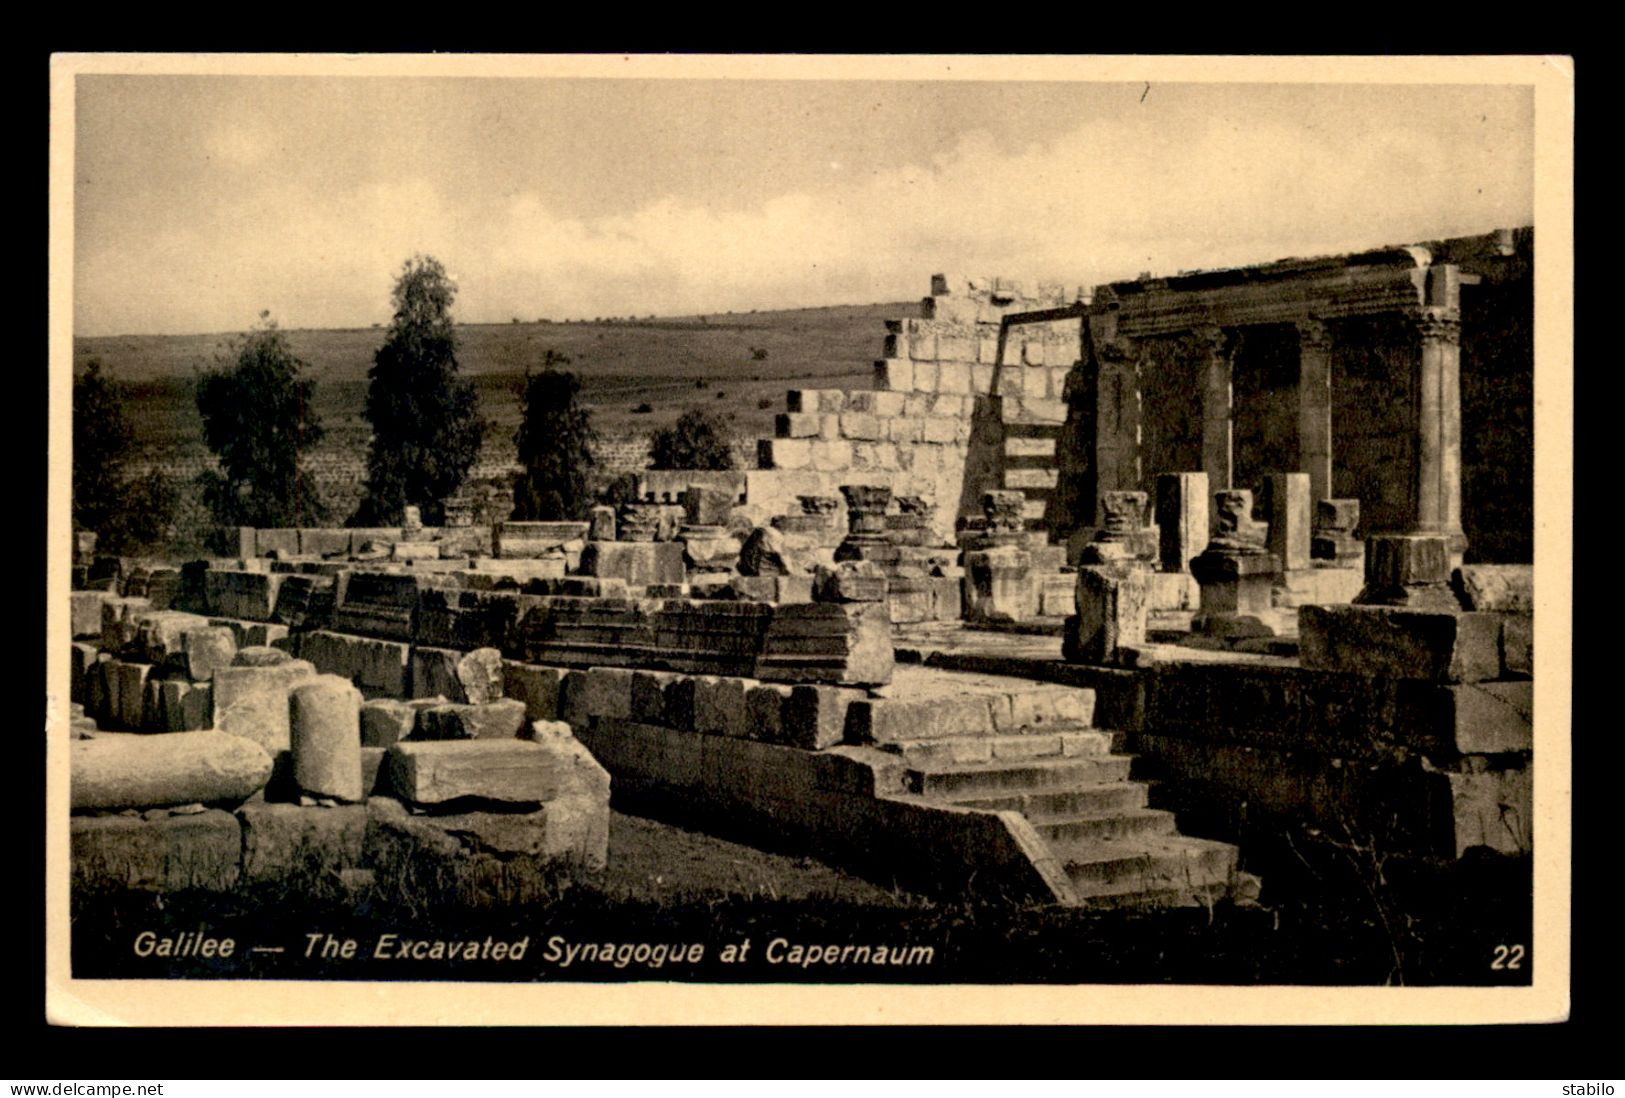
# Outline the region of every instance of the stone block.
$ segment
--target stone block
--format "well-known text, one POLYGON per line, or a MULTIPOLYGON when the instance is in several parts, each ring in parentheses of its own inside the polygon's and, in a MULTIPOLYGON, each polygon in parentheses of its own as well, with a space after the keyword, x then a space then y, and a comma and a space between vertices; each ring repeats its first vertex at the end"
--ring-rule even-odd
POLYGON ((102 606, 105 601, 117 597, 106 591, 71 591, 70 596, 71 603, 70 622, 72 636, 76 638, 94 638, 99 639, 103 636, 102 615, 102 606))
POLYGON ((210 680, 217 669, 233 666, 238 652, 234 633, 230 628, 206 626, 185 631, 181 638, 181 668, 190 680, 200 682, 210 680))
POLYGON ((643 724, 663 725, 667 723, 666 695, 669 687, 679 676, 671 672, 648 671, 639 670, 632 673, 629 694, 630 720, 643 724))
POLYGON ((867 697, 865 691, 838 687, 815 685, 797 685, 792 687, 782 705, 778 742, 788 746, 817 751, 842 742, 847 722, 847 711, 852 704, 867 697))
POLYGON ((1038 613, 1038 596, 1032 573, 1030 555, 1012 546, 992 549, 968 551, 963 555, 966 574, 964 584, 964 602, 967 619, 975 621, 1015 622, 1032 620, 1038 613))
POLYGON ((812 461, 812 443, 808 438, 779 437, 771 439, 758 439, 757 467, 764 469, 796 470, 808 468, 812 461))
POLYGON ((288 651, 266 645, 257 645, 238 648, 232 662, 232 666, 243 667, 257 667, 276 666, 290 662, 293 657, 288 651))
POLYGON ((301 791, 314 797, 330 798, 349 803, 361 802, 365 791, 362 784, 360 760, 361 735, 360 724, 361 694, 348 679, 334 675, 321 675, 290 690, 290 736, 295 782, 301 791))
POLYGON ((925 443, 944 444, 954 443, 958 439, 959 419, 933 415, 925 418, 922 422, 922 438, 925 443))
POLYGON ((902 393, 912 391, 915 386, 915 363, 908 357, 893 357, 876 361, 874 365, 874 384, 876 389, 902 393))
POLYGON ((402 642, 324 631, 315 631, 303 636, 300 643, 300 655, 320 672, 340 675, 351 680, 368 697, 409 697, 412 693, 410 683, 410 656, 412 645, 402 642))
POLYGON ((1487 613, 1423 611, 1395 607, 1350 605, 1346 606, 1304 606, 1298 611, 1300 660, 1305 669, 1402 679, 1419 679, 1444 682, 1477 682, 1501 677, 1501 621, 1497 615, 1487 613))
POLYGON ((816 437, 819 433, 819 416, 815 413, 780 413, 775 418, 775 438, 783 440, 816 437))
POLYGON ((242 842, 240 823, 231 813, 215 809, 204 812, 148 819, 123 816, 75 816, 70 819, 69 830, 73 893, 78 894, 135 890, 167 894, 188 890, 227 892, 238 883, 242 842))
POLYGON ((1474 564, 1461 566, 1452 573, 1451 582, 1463 607, 1469 610, 1532 614, 1534 610, 1533 589, 1533 565, 1496 565, 1474 564))
POLYGON ((213 726, 212 684, 208 682, 189 682, 178 680, 167 680, 157 684, 159 692, 159 719, 158 730, 166 732, 183 732, 209 729, 213 726))
POLYGON ((392 747, 386 764, 389 784, 398 798, 416 804, 437 805, 469 798, 510 803, 546 802, 563 795, 586 794, 608 796, 609 777, 577 741, 556 735, 534 740, 477 740, 400 743, 392 747))
POLYGON ((516 699, 500 699, 482 704, 446 703, 416 707, 416 722, 412 740, 465 740, 510 739, 518 737, 527 729, 530 723, 526 716, 524 703, 516 699))
MULTIPOLYGON (((274 620, 277 597, 286 574, 211 569, 204 577, 206 606, 211 614, 240 619, 268 622, 274 620)), ((297 531, 289 531, 296 543, 297 531)))
POLYGON ((296 531, 299 555, 323 558, 330 557, 348 557, 351 545, 352 531, 346 528, 301 528, 296 531))
POLYGON ((1188 572, 1190 561, 1204 550, 1209 540, 1209 494, 1207 474, 1203 472, 1162 474, 1157 477, 1154 515, 1159 529, 1159 564, 1164 572, 1188 572))
POLYGON ((242 832, 242 878, 245 883, 315 881, 334 880, 341 871, 362 867, 367 820, 366 804, 352 804, 329 807, 306 807, 285 803, 253 803, 235 810, 242 832))
POLYGON ((1267 548, 1281 560, 1284 569, 1307 569, 1310 565, 1311 524, 1313 511, 1309 475, 1304 473, 1276 473, 1266 477, 1268 522, 1269 526, 1267 548))
POLYGON ((504 693, 507 697, 519 699, 525 704, 527 720, 553 720, 558 717, 560 688, 565 673, 557 668, 534 665, 507 659, 503 664, 504 693))
POLYGON ((854 603, 813 603, 780 605, 769 626, 756 667, 756 677, 765 681, 870 685, 889 682, 894 660, 889 614, 884 602, 854 603))
POLYGON ((751 732, 750 716, 746 705, 747 688, 757 685, 738 678, 701 677, 695 680, 693 731, 703 734, 741 738, 750 738, 751 732))
POLYGON ((591 523, 576 521, 510 521, 494 524, 493 529, 493 556, 502 559, 537 559, 549 554, 560 552, 573 543, 587 540, 591 523))
POLYGON ((887 600, 892 624, 908 624, 934 620, 934 591, 929 577, 895 577, 887 581, 887 600))
POLYGON ((632 668, 594 667, 572 674, 563 684, 561 689, 559 718, 574 726, 585 727, 595 718, 628 719, 631 713, 632 668))
POLYGON ((852 464, 852 445, 849 440, 820 438, 811 442, 810 468, 823 472, 837 472, 849 469, 852 464))
POLYGON ((631 585, 682 583, 686 576, 682 544, 667 542, 590 542, 582 552, 581 572, 585 575, 620 579, 631 585))
POLYGON ((411 650, 411 693, 421 697, 441 695, 456 703, 481 704, 501 698, 504 692, 504 673, 501 653, 496 648, 486 647, 467 652, 418 645, 411 650))
POLYGON ((1365 587, 1356 601, 1363 605, 1400 606, 1423 611, 1433 610, 1446 612, 1459 608, 1459 602, 1450 587, 1451 569, 1448 539, 1441 535, 1374 535, 1366 540, 1365 571, 1365 587))
POLYGON ((248 738, 270 752, 286 750, 291 746, 288 695, 292 688, 316 675, 317 668, 306 660, 292 660, 278 666, 221 668, 216 671, 212 681, 213 724, 218 729, 248 738))
POLYGON ((846 741, 852 743, 894 743, 920 739, 965 736, 991 736, 995 730, 992 702, 987 694, 964 694, 924 699, 873 699, 852 701, 847 708, 846 741))
POLYGON ((1509 677, 1524 677, 1533 675, 1533 655, 1534 639, 1532 614, 1500 614, 1502 621, 1502 653, 1503 675, 1509 677))
POLYGON ((173 659, 177 666, 183 664, 183 635, 189 631, 208 627, 208 618, 182 611, 149 611, 137 615, 135 619, 135 641, 126 646, 126 653, 145 662, 156 664, 165 664, 173 659))
POLYGON ((147 681, 154 667, 150 664, 119 661, 116 665, 118 681, 118 700, 117 723, 130 730, 145 730, 148 726, 146 707, 146 693, 147 681))
POLYGON ((1130 566, 1081 566, 1078 573, 1076 588, 1077 616, 1068 620, 1063 654, 1069 662, 1109 665, 1120 663, 1124 647, 1145 644, 1150 597, 1149 574, 1130 566))
POLYGON ((276 616, 280 623, 294 627, 307 629, 326 628, 331 622, 337 591, 336 577, 313 575, 289 575, 284 580, 277 599, 276 616))
POLYGON ((348 575, 337 598, 331 625, 335 632, 397 640, 415 640, 420 579, 412 575, 377 571, 355 571, 348 575))
POLYGON ((116 653, 135 643, 138 633, 138 616, 151 610, 149 599, 141 597, 118 597, 110 596, 102 601, 102 629, 100 647, 105 651, 116 653))
POLYGON ((386 748, 412 735, 415 728, 419 707, 397 699, 373 699, 364 702, 360 708, 359 719, 361 743, 364 747, 386 748))
POLYGON ((787 410, 791 412, 841 413, 845 408, 847 393, 837 389, 810 389, 808 390, 789 390, 786 395, 787 410))
POLYGON ((196 803, 241 802, 262 787, 271 776, 272 756, 255 742, 216 729, 144 736, 99 734, 95 739, 74 741, 70 748, 71 807, 76 811, 158 807, 196 803))
POLYGON ((88 705, 94 689, 90 684, 90 676, 97 663, 99 651, 95 646, 87 643, 75 641, 71 643, 70 658, 70 701, 88 705))
POLYGON ((784 743, 784 713, 792 693, 792 687, 779 685, 759 685, 748 688, 745 695, 746 725, 746 734, 749 738, 772 743, 784 743))
POLYGON ((1195 580, 1188 572, 1156 572, 1149 575, 1150 589, 1150 611, 1176 611, 1195 610, 1199 607, 1200 589, 1195 580))

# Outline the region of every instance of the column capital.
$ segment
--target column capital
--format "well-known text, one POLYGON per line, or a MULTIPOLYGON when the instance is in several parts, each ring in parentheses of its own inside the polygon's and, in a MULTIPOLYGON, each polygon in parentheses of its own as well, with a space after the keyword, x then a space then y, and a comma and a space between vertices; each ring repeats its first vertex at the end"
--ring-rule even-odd
POLYGON ((1460 309, 1441 307, 1424 307, 1411 317, 1412 323, 1421 339, 1426 342, 1453 344, 1460 344, 1460 309))
POLYGON ((1300 351, 1312 351, 1325 352, 1331 349, 1332 341, 1329 326, 1325 320, 1313 316, 1300 319, 1295 322, 1299 337, 1300 351))
POLYGON ((1228 358, 1233 354, 1236 342, 1236 336, 1233 330, 1214 324, 1195 326, 1190 331, 1190 336, 1206 353, 1215 358, 1228 358))

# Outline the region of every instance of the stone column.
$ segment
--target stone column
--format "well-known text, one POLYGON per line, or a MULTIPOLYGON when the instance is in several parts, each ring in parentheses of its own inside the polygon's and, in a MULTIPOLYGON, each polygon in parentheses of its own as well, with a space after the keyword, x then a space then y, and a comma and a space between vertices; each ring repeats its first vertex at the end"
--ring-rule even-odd
MULTIPOLYGON (((1418 378, 1418 443, 1415 480, 1415 533, 1446 536, 1453 557, 1459 559, 1466 545, 1461 520, 1460 308, 1453 304, 1425 306, 1414 320, 1420 343, 1418 378)), ((1431 271, 1429 298, 1447 295, 1435 292, 1438 281, 1453 282, 1454 269, 1431 271)), ((1448 298, 1456 299, 1456 292, 1448 292, 1448 298)))
POLYGON ((1267 481, 1269 492, 1269 523, 1267 539, 1267 548, 1279 557, 1282 567, 1287 570, 1298 570, 1310 567, 1311 547, 1311 520, 1312 508, 1310 492, 1311 477, 1303 473, 1269 474, 1267 481))
POLYGON ((1141 478, 1141 396, 1139 378, 1138 350, 1133 341, 1114 338, 1100 345, 1096 394, 1096 494, 1114 490, 1138 490, 1141 478))
POLYGON ((891 499, 891 489, 885 486, 867 485, 841 485, 840 490, 848 505, 849 533, 836 550, 834 556, 835 561, 865 560, 888 564, 894 564, 901 554, 888 536, 886 525, 886 511, 891 499))
MULTIPOLYGON (((1203 470, 1208 476, 1210 489, 1215 493, 1233 487, 1233 399, 1232 384, 1234 341, 1232 333, 1216 326, 1206 326, 1192 332, 1204 352, 1202 372, 1202 454, 1203 470)), ((1217 525, 1217 511, 1210 511, 1210 525, 1217 525)))
POLYGON ((1166 572, 1188 572, 1189 561, 1201 553, 1207 544, 1209 536, 1209 512, 1211 505, 1207 474, 1198 472, 1160 474, 1156 481, 1155 515, 1159 529, 1159 554, 1161 569, 1166 572))
POLYGON ((1310 498, 1318 500, 1332 498, 1332 427, 1331 342, 1328 325, 1319 319, 1310 318, 1298 322, 1300 367, 1299 396, 1299 467, 1310 476, 1310 498))

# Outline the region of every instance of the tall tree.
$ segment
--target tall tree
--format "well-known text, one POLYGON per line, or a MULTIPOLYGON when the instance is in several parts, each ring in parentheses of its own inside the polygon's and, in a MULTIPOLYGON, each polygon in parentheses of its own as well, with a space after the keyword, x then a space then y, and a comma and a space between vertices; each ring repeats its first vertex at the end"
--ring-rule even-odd
POLYGON ((523 417, 515 438, 523 473, 515 485, 515 508, 512 516, 517 520, 561 521, 585 518, 592 504, 588 474, 595 461, 591 448, 596 439, 588 411, 579 404, 580 380, 574 373, 557 369, 571 360, 549 348, 540 372, 527 372, 520 391, 523 417))
POLYGON ((98 548, 115 554, 154 548, 166 535, 175 510, 175 486, 156 468, 143 475, 132 474, 130 466, 135 453, 135 433, 123 410, 128 398, 127 389, 106 371, 99 360, 91 360, 84 374, 75 378, 73 396, 72 513, 75 527, 96 533, 98 548))
POLYGON ((281 527, 318 525, 327 518, 310 473, 300 467, 301 459, 324 435, 313 405, 314 382, 302 375, 308 365, 296 356, 268 312, 260 313, 260 324, 236 342, 229 365, 199 375, 195 398, 203 421, 205 442, 217 456, 221 471, 207 471, 200 477, 204 500, 216 522, 223 526, 281 527))
POLYGON ((394 315, 384 343, 375 354, 364 411, 373 428, 365 496, 351 524, 365 526, 400 523, 405 505, 419 506, 424 522, 435 526, 444 521, 444 501, 462 485, 477 458, 484 429, 473 384, 460 375, 456 355, 457 342, 450 311, 457 289, 441 264, 432 257, 416 256, 406 262, 393 290, 394 315))

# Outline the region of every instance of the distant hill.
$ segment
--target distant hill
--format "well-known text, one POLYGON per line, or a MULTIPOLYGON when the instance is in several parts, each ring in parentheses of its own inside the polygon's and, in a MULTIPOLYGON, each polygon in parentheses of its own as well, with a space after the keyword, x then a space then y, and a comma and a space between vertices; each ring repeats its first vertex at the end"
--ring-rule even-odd
MULTIPOLYGON (((881 355, 885 319, 920 315, 917 302, 656 318, 459 326, 461 368, 479 386, 483 411, 496 428, 488 444, 510 436, 520 414, 515 387, 527 368, 540 365, 548 348, 569 356, 599 430, 608 438, 645 433, 675 420, 687 407, 702 406, 727 414, 738 437, 769 435, 786 389, 800 387, 869 388, 873 361, 881 355)), ((191 398, 194 370, 227 353, 232 334, 211 335, 80 337, 73 342, 76 370, 95 357, 138 392, 137 407, 131 409, 140 445, 162 451, 198 451, 202 446, 201 425, 191 398)), ((317 384, 317 409, 329 433, 324 448, 363 448, 369 431, 361 416, 368 370, 384 332, 380 329, 286 330, 289 341, 317 384)))

